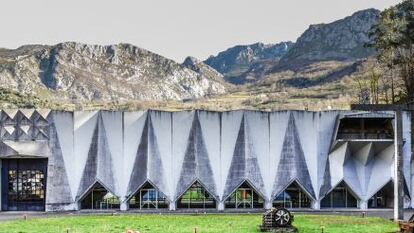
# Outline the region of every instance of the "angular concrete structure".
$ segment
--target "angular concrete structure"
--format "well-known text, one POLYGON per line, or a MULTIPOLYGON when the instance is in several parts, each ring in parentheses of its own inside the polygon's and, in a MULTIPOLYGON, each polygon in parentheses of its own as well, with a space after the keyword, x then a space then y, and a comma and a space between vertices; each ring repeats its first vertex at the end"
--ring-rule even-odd
MULTIPOLYGON (((289 208, 361 208, 392 208, 392 192, 388 189, 394 180, 394 112, 327 111, 323 112, 288 111, 267 112, 249 111, 216 112, 200 111, 172 112, 152 111, 128 112, 94 111, 73 112, 23 109, 18 110, 1 110, 0 115, 0 159, 2 166, 1 181, 1 210, 37 210, 56 211, 88 209, 115 209, 128 210, 132 206, 141 210, 157 208, 176 210, 178 205, 190 208, 198 208, 213 205, 219 211, 229 208, 252 208, 258 204, 264 208, 282 205, 289 208)), ((411 148, 411 114, 405 111, 403 119, 404 151, 405 207, 412 207, 414 203, 411 199, 413 190, 411 148)))

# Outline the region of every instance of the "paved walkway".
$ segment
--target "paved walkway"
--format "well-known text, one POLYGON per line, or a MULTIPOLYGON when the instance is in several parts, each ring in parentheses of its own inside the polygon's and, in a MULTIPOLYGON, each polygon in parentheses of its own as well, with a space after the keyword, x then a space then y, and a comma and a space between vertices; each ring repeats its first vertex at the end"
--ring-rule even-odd
MULTIPOLYGON (((116 211, 83 211, 61 212, 29 212, 23 211, 19 212, 9 211, 0 212, 0 221, 6 221, 22 219, 56 217, 75 216, 98 215, 124 215, 153 214, 160 214, 158 213, 175 215, 176 214, 192 214, 197 213, 204 214, 202 213, 211 214, 240 214, 263 213, 263 209, 257 210, 233 211, 228 211, 220 212, 214 211, 204 212, 203 210, 195 211, 181 210, 172 212, 168 211, 145 211, 133 210, 124 212, 116 211)), ((370 217, 379 217, 387 219, 393 219, 393 210, 389 209, 381 209, 361 211, 361 210, 337 210, 321 210, 317 211, 313 210, 292 211, 293 214, 323 215, 333 215, 356 216, 360 216, 364 215, 370 217)), ((404 219, 407 220, 414 214, 414 210, 406 210, 404 215, 404 219)))

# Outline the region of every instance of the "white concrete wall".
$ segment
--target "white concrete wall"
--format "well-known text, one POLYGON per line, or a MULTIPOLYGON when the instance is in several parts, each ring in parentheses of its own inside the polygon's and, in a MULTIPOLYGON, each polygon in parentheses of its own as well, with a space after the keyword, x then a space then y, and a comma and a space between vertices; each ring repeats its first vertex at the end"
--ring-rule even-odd
MULTIPOLYGON (((91 152, 94 130, 100 127, 100 138, 104 137, 105 148, 98 149, 100 154, 96 159, 110 158, 111 165, 100 165, 102 161, 96 166, 105 166, 106 171, 98 167, 96 178, 105 177, 105 181, 99 180, 114 188, 113 192, 123 200, 127 198, 130 179, 144 127, 150 122, 154 137, 150 139, 153 146, 146 152, 150 165, 153 156, 159 156, 160 166, 147 165, 149 170, 145 175, 148 180, 155 179, 161 184, 160 190, 171 200, 175 200, 181 193, 177 193, 180 178, 181 178, 185 154, 189 145, 189 137, 194 121, 198 121, 201 133, 197 134, 195 141, 204 143, 200 148, 206 148, 206 154, 197 154, 198 160, 208 161, 210 171, 203 173, 205 177, 195 177, 210 182, 219 202, 223 202, 225 190, 236 149, 236 143, 242 123, 244 124, 244 141, 245 151, 244 160, 249 161, 257 161, 257 167, 250 167, 250 162, 244 165, 240 179, 247 180, 260 190, 267 202, 271 202, 275 194, 274 186, 278 181, 277 173, 281 157, 284 153, 282 150, 289 121, 292 117, 297 131, 297 146, 302 151, 315 197, 315 208, 324 194, 320 194, 321 187, 325 183, 326 171, 329 171, 330 178, 328 182, 333 189, 342 180, 347 183, 362 201, 366 201, 389 181, 393 179, 392 167, 394 150, 391 142, 389 146, 376 146, 377 144, 366 144, 359 146, 352 142, 346 142, 331 151, 332 140, 339 116, 348 114, 353 112, 330 111, 326 112, 280 111, 268 113, 252 111, 212 112, 201 111, 173 112, 146 111, 134 112, 84 111, 80 112, 54 112, 51 119, 55 126, 65 170, 70 188, 70 195, 76 204, 88 157, 91 152), (109 178, 99 173, 108 171, 109 178)), ((404 172, 410 191, 414 188, 412 183, 411 138, 410 115, 404 114, 404 172)), ((301 177, 297 171, 298 177, 291 177, 292 181, 301 177)))

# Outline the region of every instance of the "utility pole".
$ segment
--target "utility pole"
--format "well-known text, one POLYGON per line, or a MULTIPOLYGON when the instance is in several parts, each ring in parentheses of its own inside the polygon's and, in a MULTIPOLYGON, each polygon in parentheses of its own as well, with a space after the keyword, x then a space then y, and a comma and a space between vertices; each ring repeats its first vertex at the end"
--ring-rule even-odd
POLYGON ((393 111, 395 115, 394 116, 394 143, 395 147, 394 168, 394 221, 404 220, 404 186, 405 180, 404 182, 403 166, 404 168, 403 159, 403 138, 402 111, 409 111, 414 112, 414 106, 409 104, 405 105, 400 105, 380 104, 376 105, 372 104, 356 104, 351 106, 351 110, 372 111, 393 111))

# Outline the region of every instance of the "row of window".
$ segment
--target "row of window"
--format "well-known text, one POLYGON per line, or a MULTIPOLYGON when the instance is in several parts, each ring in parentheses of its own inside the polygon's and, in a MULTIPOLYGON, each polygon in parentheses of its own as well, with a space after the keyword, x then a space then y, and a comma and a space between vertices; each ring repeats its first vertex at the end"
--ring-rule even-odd
POLYGON ((393 119, 391 118, 343 118, 340 122, 338 129, 337 139, 341 139, 345 140, 352 139, 373 139, 377 140, 388 139, 394 139, 394 131, 392 123, 393 119))
MULTIPOLYGON (((148 182, 131 197, 128 203, 130 209, 157 209, 168 208, 168 201, 165 195, 160 192, 148 182)), ((176 204, 178 209, 201 209, 216 208, 216 201, 199 182, 195 182, 178 200, 176 204)), ((264 208, 264 199, 245 181, 241 186, 230 195, 225 202, 225 208, 236 209, 264 208)), ((101 184, 97 183, 92 189, 81 201, 81 209, 120 209, 120 204, 119 199, 106 190, 101 184)), ((311 208, 311 198, 294 182, 274 199, 273 207, 296 208, 311 208)), ((358 208, 358 203, 357 198, 353 195, 350 189, 342 182, 321 200, 321 208, 358 208)), ((390 182, 370 199, 368 203, 368 208, 392 208, 393 204, 393 194, 392 183, 390 182)))

